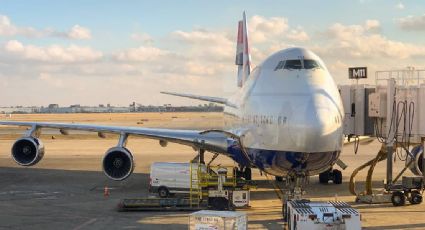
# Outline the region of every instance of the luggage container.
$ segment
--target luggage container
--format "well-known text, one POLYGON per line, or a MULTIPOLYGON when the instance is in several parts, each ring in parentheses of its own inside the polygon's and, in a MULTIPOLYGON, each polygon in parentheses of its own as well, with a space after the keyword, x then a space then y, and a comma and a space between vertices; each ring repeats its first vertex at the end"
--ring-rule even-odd
POLYGON ((226 211, 220 211, 202 210, 197 212, 196 212, 189 215, 189 230, 211 230, 215 229, 226 230, 247 230, 247 216, 244 212, 226 211))
POLYGON ((286 207, 286 218, 289 230, 301 229, 318 230, 361 230, 361 225, 360 215, 357 210, 353 208, 345 202, 330 202, 332 201, 324 202, 316 202, 305 200, 296 200, 292 201, 288 201, 286 207))

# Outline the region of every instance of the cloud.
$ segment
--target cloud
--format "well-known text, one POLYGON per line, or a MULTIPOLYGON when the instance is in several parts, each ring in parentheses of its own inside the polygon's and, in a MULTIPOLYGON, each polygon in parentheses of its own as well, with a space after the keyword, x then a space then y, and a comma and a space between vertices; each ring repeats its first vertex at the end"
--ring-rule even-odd
POLYGON ((74 25, 71 29, 67 34, 68 36, 66 37, 73 39, 81 39, 79 40, 87 39, 91 39, 91 31, 87 28, 83 27, 79 25, 74 25))
POLYGON ((421 16, 408 16, 397 20, 399 27, 404 30, 411 31, 425 31, 425 14, 421 16))
POLYGON ((8 17, 4 15, 0 15, 0 36, 8 36, 21 35, 29 37, 36 37, 41 36, 41 33, 35 29, 30 27, 18 27, 14 25, 8 17))
POLYGON ((310 38, 308 34, 301 28, 296 28, 298 29, 291 29, 286 35, 286 37, 290 40, 300 42, 302 42, 310 40, 310 38))
MULTIPOLYGON (((127 69, 132 69, 136 62, 146 73, 147 71, 150 75, 163 74, 179 74, 186 75, 209 76, 216 74, 223 68, 222 64, 206 59, 199 59, 194 55, 187 53, 181 53, 171 52, 171 51, 150 46, 139 46, 141 47, 127 49, 113 54, 113 60, 125 64, 127 69)), ((193 47, 189 46, 188 45, 187 50, 193 50, 193 47)))
POLYGON ((134 33, 130 35, 130 37, 131 39, 136 41, 141 42, 144 44, 148 45, 152 45, 154 43, 154 39, 149 34, 145 33, 134 33))
POLYGON ((74 25, 70 30, 65 32, 52 29, 48 28, 49 29, 41 29, 41 30, 30 27, 26 27, 14 25, 8 17, 4 15, 0 15, 0 36, 5 36, 10 37, 17 36, 21 36, 33 38, 50 37, 54 37, 70 39, 79 40, 87 39, 91 39, 91 32, 89 29, 79 25, 74 25))
MULTIPOLYGON (((425 59, 425 46, 420 44, 398 41, 392 38, 384 36, 383 34, 377 33, 376 29, 378 24, 365 22, 357 25, 348 25, 337 23, 332 25, 322 34, 318 33, 311 40, 316 43, 310 44, 310 48, 320 56, 325 62, 337 83, 349 83, 347 73, 347 68, 355 66, 367 66, 371 74, 379 70, 402 69, 406 66, 415 66, 421 68, 425 59)), ((364 83, 373 83, 374 77, 372 77, 364 83)))
POLYGON ((399 3, 395 5, 395 8, 401 10, 405 9, 405 7, 403 3, 399 2, 399 3))
POLYGON ((210 76, 216 74, 219 72, 217 68, 214 68, 214 66, 206 65, 204 65, 198 62, 191 61, 186 63, 185 64, 186 72, 189 74, 193 75, 197 75, 201 76, 210 75, 210 76))
POLYGON ((249 21, 248 23, 251 48, 252 54, 256 53, 256 56, 252 58, 258 58, 262 59, 270 54, 270 52, 274 52, 280 49, 296 46, 301 46, 299 45, 304 44, 310 40, 310 35, 300 26, 290 26, 287 18, 281 17, 263 17, 258 15, 254 15, 249 21), (296 44, 289 44, 294 43, 296 44))
POLYGON ((141 46, 137 48, 132 48, 122 51, 118 52, 112 56, 117 60, 124 62, 141 62, 157 60, 166 56, 170 54, 170 52, 155 47, 145 46, 141 46))
POLYGON ((380 22, 377 20, 366 20, 364 28, 368 31, 379 32, 381 28, 380 27, 380 22))
POLYGON ((47 47, 42 47, 31 45, 25 45, 20 42, 16 40, 9 40, 3 47, 6 55, 9 55, 9 59, 12 58, 25 61, 36 61, 52 63, 68 63, 85 62, 89 62, 96 61, 102 58, 103 55, 102 52, 91 49, 93 48, 74 45, 70 45, 66 47, 58 45, 51 45, 47 47))
MULTIPOLYGON (((177 104, 198 103, 197 101, 183 100, 157 94, 161 90, 181 91, 214 96, 227 96, 236 89, 236 68, 234 64, 237 29, 236 25, 223 28, 206 28, 198 27, 194 29, 173 31, 159 39, 146 33, 134 33, 128 36, 136 42, 137 46, 118 49, 103 53, 87 46, 67 45, 51 45, 41 46, 28 43, 14 37, 0 45, 0 78, 9 85, 2 90, 3 98, 13 98, 0 100, 0 104, 16 105, 24 102, 28 104, 47 104, 45 100, 52 94, 60 104, 96 104, 100 103, 127 104, 131 101, 147 104, 173 103, 177 104), (22 87, 22 81, 31 86, 25 94, 32 95, 26 100, 14 96, 22 87)), ((355 25, 347 25, 340 23, 333 24, 326 28, 315 28, 316 33, 307 33, 302 26, 291 26, 286 18, 278 17, 264 17, 256 15, 249 22, 251 52, 254 66, 276 51, 297 45, 311 49, 320 55, 326 62, 331 72, 339 82, 346 79, 348 66, 367 65, 370 71, 402 67, 403 63, 423 65, 425 49, 423 45, 397 41, 380 33, 381 25, 379 21, 371 19, 355 25)), ((50 29, 49 36, 70 39, 91 38, 90 29, 84 34, 79 25, 60 33, 50 29), (70 31, 77 31, 76 35, 70 38, 70 31)), ((16 35, 24 33, 9 28, 14 25, 3 18, 1 24, 4 31, 12 32, 16 35)), ((45 34, 47 30, 34 30, 45 34)))
POLYGON ((250 38, 253 43, 261 43, 266 42, 271 39, 278 36, 283 36, 284 32, 288 30, 289 27, 287 19, 282 17, 276 17, 266 18, 258 15, 254 15, 249 21, 248 24, 249 30, 249 34, 250 38))
MULTIPOLYGON (((370 26, 371 23, 365 23, 365 25, 345 25, 338 23, 336 23, 329 28, 327 32, 327 38, 330 39, 326 47, 318 50, 328 55, 335 55, 356 58, 390 58, 405 59, 420 56, 424 56, 425 50, 425 46, 401 42, 392 40, 380 34, 372 33, 370 26)), ((376 28, 375 25, 371 28, 376 28)))
POLYGON ((226 34, 222 32, 217 32, 209 31, 206 29, 201 29, 199 28, 189 32, 178 30, 173 32, 172 35, 174 38, 187 43, 196 44, 201 44, 206 46, 210 45, 223 44, 227 44, 232 42, 226 34))
POLYGON ((62 79, 53 77, 50 73, 40 73, 39 77, 38 79, 43 82, 52 86, 57 87, 64 87, 64 85, 62 79))
POLYGON ((20 52, 24 50, 24 48, 23 44, 15 40, 10 40, 12 41, 7 42, 5 46, 6 51, 13 52, 20 52))
POLYGON ((180 52, 184 52, 185 56, 189 56, 197 59, 201 59, 206 62, 211 61, 229 62, 234 58, 235 52, 235 47, 236 37, 233 37, 223 31, 211 31, 204 29, 198 28, 190 32, 177 30, 172 33, 170 38, 181 42, 180 45, 184 45, 184 49, 180 52))

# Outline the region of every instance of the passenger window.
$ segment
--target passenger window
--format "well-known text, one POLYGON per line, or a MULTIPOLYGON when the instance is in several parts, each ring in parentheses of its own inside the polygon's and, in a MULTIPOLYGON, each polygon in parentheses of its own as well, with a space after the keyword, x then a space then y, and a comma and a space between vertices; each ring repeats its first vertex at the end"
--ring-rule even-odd
POLYGON ((297 59, 299 60, 286 60, 285 64, 284 69, 301 69, 302 67, 301 60, 297 59))
POLYGON ((318 62, 317 62, 314 60, 313 60, 308 59, 304 60, 304 68, 306 69, 310 69, 321 68, 321 67, 318 62))

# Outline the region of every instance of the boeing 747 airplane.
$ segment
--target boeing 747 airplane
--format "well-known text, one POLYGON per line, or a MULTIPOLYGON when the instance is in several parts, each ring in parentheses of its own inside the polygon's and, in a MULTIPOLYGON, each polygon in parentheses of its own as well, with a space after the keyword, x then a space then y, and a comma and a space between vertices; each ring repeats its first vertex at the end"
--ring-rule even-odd
POLYGON ((236 63, 238 70, 237 83, 240 90, 231 98, 223 98, 164 92, 163 93, 212 102, 224 105, 226 130, 180 130, 76 124, 33 122, 0 121, 0 125, 26 126, 30 129, 12 145, 12 156, 18 165, 31 166, 36 164, 44 157, 44 146, 39 137, 42 128, 59 129, 61 133, 67 134, 68 130, 78 130, 98 132, 100 136, 104 133, 114 133, 120 136, 117 146, 111 148, 105 153, 102 164, 105 175, 114 180, 124 180, 132 174, 134 168, 133 155, 126 147, 127 136, 134 135, 155 139, 163 146, 170 142, 191 146, 201 152, 208 151, 225 155, 233 159, 238 165, 244 178, 251 179, 251 168, 256 168, 266 173, 279 177, 305 177, 320 174, 321 183, 332 179, 336 184, 341 183, 341 171, 331 169, 338 159, 343 145, 343 128, 344 110, 337 86, 322 60, 315 53, 303 48, 290 48, 279 51, 266 58, 262 63, 252 70, 248 39, 246 17, 244 12, 243 18, 238 24, 236 63))

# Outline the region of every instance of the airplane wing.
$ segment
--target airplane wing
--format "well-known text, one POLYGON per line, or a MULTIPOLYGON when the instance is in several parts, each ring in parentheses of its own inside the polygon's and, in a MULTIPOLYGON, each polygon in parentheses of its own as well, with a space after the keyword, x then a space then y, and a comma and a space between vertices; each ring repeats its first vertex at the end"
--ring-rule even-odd
POLYGON ((227 99, 223 98, 216 97, 204 96, 189 94, 180 93, 168 92, 160 92, 163 94, 171 95, 176 96, 183 97, 200 100, 204 101, 215 102, 213 103, 223 104, 228 106, 235 107, 235 105, 229 102, 227 99))
POLYGON ((111 179, 120 181, 125 179, 132 174, 134 167, 133 154, 126 148, 127 136, 134 135, 159 140, 160 146, 166 146, 168 142, 172 142, 190 146, 199 150, 205 150, 218 153, 226 154, 227 150, 229 137, 232 138, 232 134, 221 130, 206 130, 202 131, 192 130, 179 130, 146 128, 109 126, 82 124, 52 123, 43 122, 0 121, 0 125, 17 126, 29 127, 27 132, 12 145, 12 156, 16 163, 22 166, 31 166, 36 164, 43 158, 45 150, 41 140, 38 138, 42 128, 57 129, 63 134, 67 136, 69 130, 77 130, 93 132, 97 132, 100 137, 104 137, 104 133, 113 133, 119 135, 119 140, 117 146, 109 149, 103 157, 102 166, 105 175, 111 179))
POLYGON ((97 132, 101 137, 103 133, 111 133, 125 135, 134 135, 148 138, 177 143, 216 152, 225 152, 227 148, 226 141, 228 136, 215 132, 208 132, 193 130, 181 130, 163 129, 149 128, 129 127, 111 126, 65 123, 34 122, 3 121, 0 121, 0 125, 19 126, 31 127, 32 131, 39 130, 43 128, 58 129, 63 134, 67 134, 67 130, 77 130, 93 132, 97 132))

